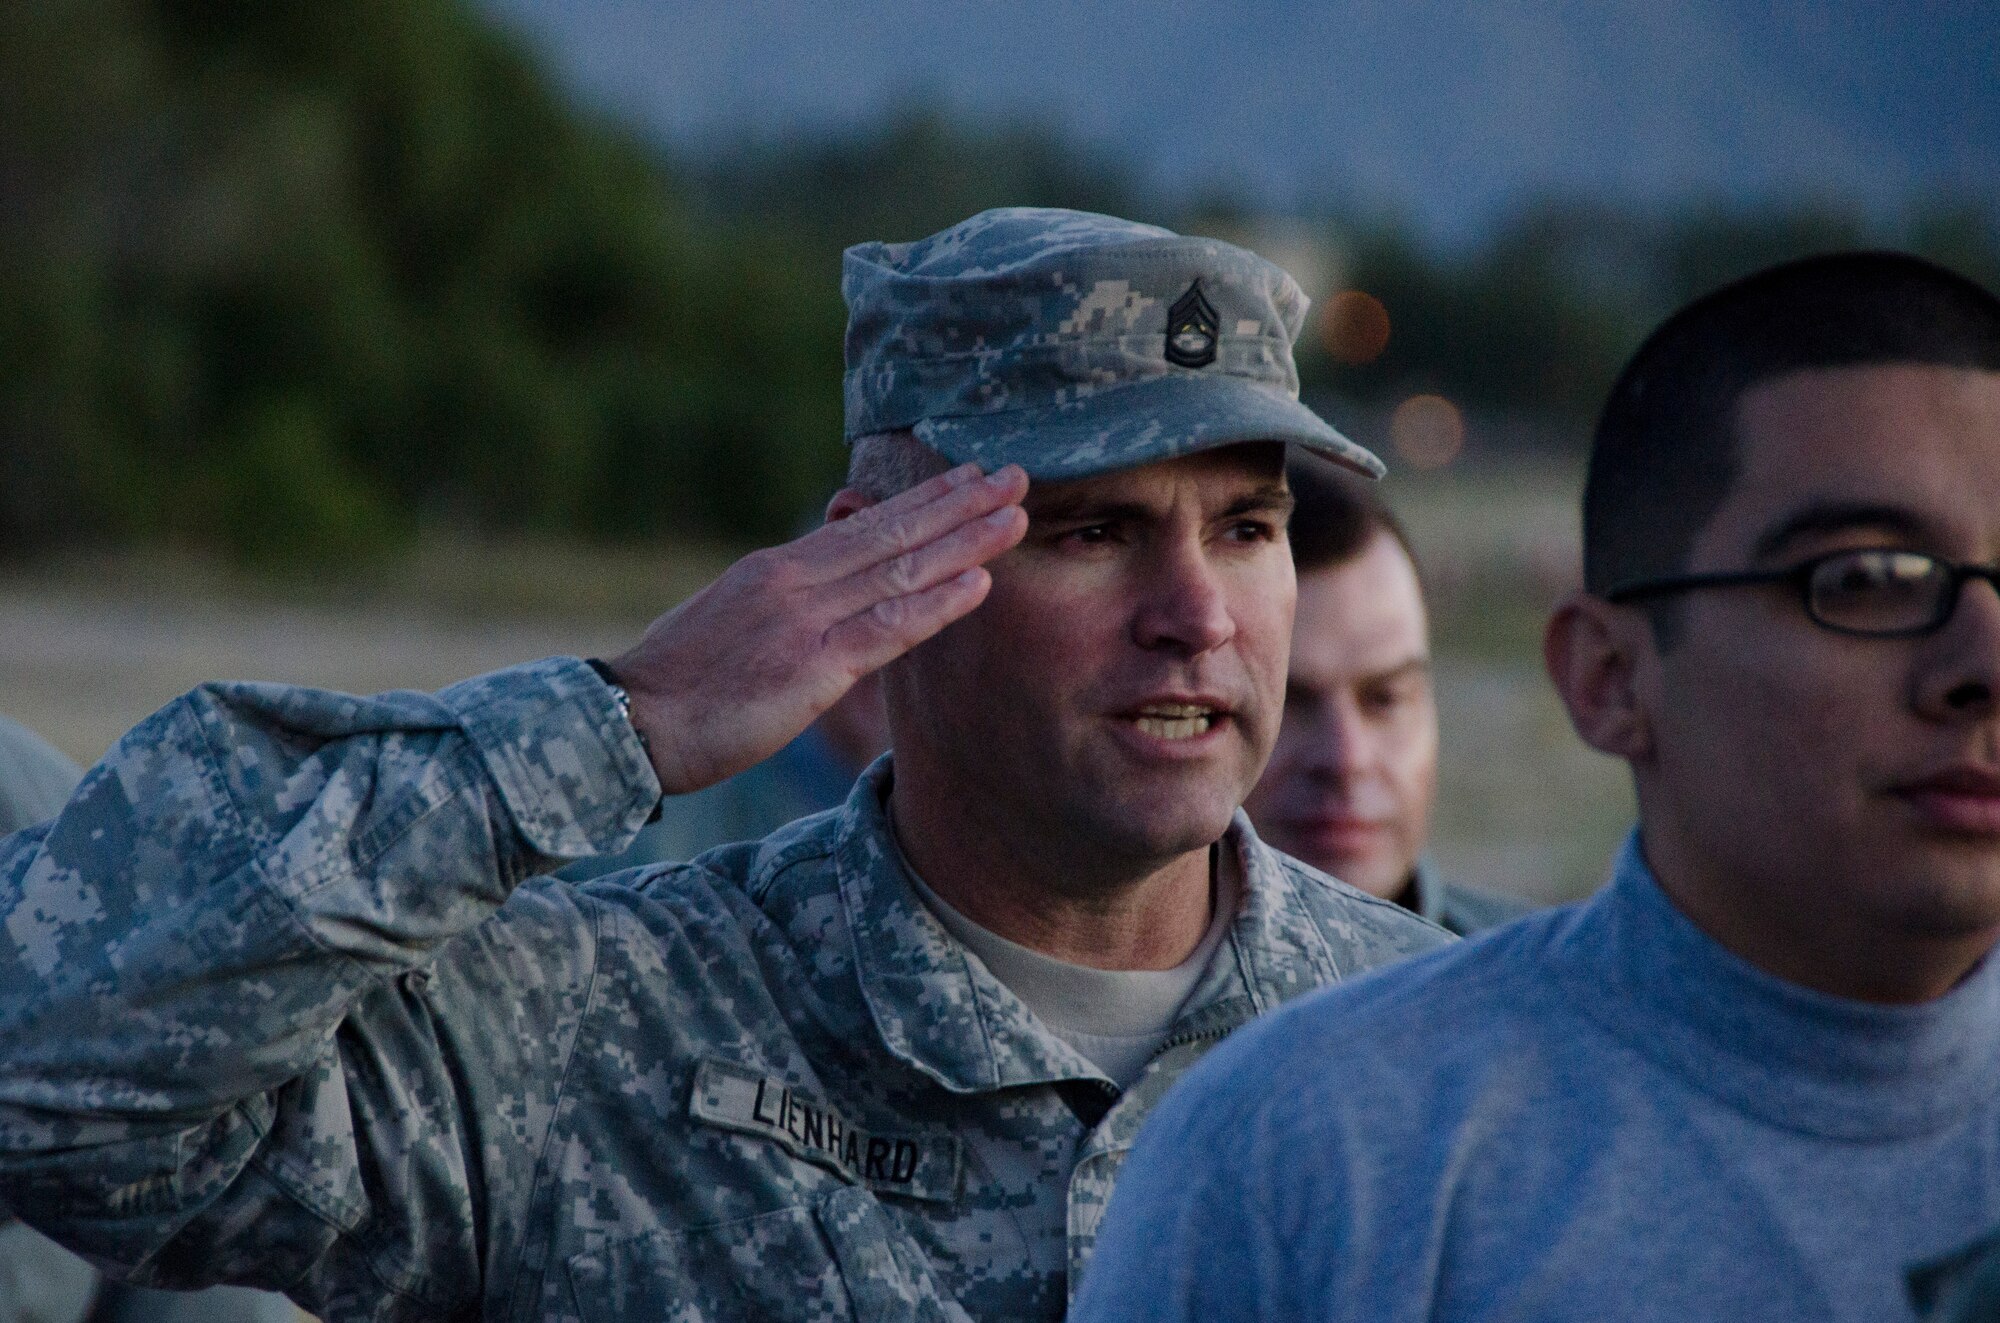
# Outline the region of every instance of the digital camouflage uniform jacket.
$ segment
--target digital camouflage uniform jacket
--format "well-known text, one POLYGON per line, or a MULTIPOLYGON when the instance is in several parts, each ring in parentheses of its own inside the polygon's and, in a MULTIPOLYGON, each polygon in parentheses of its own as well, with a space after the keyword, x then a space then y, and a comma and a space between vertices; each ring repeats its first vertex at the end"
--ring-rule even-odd
POLYGON ((658 783, 607 688, 580 662, 558 658, 442 690, 359 698, 271 685, 209 685, 171 704, 123 738, 57 821, 0 844, 0 1199, 68 1244, 167 1284, 233 1279, 287 1290, 332 1323, 354 1320, 1058 1319, 1138 1124, 1169 1083, 1230 1028, 1300 992, 1447 940, 1433 927, 1274 854, 1236 822, 1248 896, 1225 944, 1158 1059, 1125 1097, 1046 1029, 921 907, 900 869, 880 805, 886 759, 843 807, 686 864, 577 885, 539 876, 555 859, 622 847, 649 814, 658 783))

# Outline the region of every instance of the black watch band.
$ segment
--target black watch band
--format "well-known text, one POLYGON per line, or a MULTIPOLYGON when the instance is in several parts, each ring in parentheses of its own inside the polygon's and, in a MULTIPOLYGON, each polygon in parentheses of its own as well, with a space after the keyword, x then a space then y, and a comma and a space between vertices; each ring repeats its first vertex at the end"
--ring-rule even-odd
MULTIPOLYGON (((598 658, 585 658, 584 662, 605 684, 610 690, 621 716, 629 723, 631 718, 631 705, 630 694, 618 681, 607 663, 598 658)), ((645 742, 642 734, 641 743, 645 742)))
MULTIPOLYGON (((599 658, 585 658, 583 663, 599 677, 610 691, 620 714, 631 727, 642 748, 650 752, 650 744, 645 734, 631 722, 631 695, 615 677, 608 664, 599 658)), ((654 806, 647 820, 648 824, 657 821, 662 815, 664 803, 664 798, 654 806)))

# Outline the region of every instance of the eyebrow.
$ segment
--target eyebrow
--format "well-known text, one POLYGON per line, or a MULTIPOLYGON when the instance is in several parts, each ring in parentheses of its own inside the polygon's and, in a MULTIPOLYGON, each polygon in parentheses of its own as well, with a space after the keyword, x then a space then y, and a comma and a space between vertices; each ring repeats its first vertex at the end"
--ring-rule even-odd
POLYGON ((1431 674, 1433 668, 1430 656, 1411 657, 1402 662, 1381 670, 1373 671, 1356 677, 1357 682, 1365 684, 1387 684, 1399 682, 1408 678, 1431 674))
POLYGON ((1053 497, 1037 502, 1031 494, 1026 503, 1030 519, 1034 523, 1072 521, 1104 522, 1143 519, 1153 513, 1142 503, 1107 500, 1086 494, 1053 497))
POLYGON ((1772 557, 1792 543, 1808 537, 1865 529, 1878 530, 1900 537, 1914 539, 1929 531, 1927 522, 1903 507, 1872 503, 1831 501, 1814 503, 1790 514, 1762 534, 1753 547, 1753 557, 1760 560, 1772 557))
POLYGON ((1255 513, 1269 514, 1282 520, 1288 519, 1295 506, 1295 497, 1289 489, 1280 484, 1271 484, 1246 494, 1234 502, 1222 512, 1221 517, 1226 518, 1255 513))
POLYGON ((1399 679, 1409 675, 1431 672, 1434 664, 1429 654, 1414 656, 1401 663, 1385 670, 1373 673, 1369 678, 1379 681, 1399 679))
MULTIPOLYGON (((1372 671, 1351 678, 1350 683, 1372 685, 1398 682, 1410 677, 1430 675, 1435 671, 1432 658, 1426 654, 1412 657, 1379 671, 1372 671)), ((1286 695, 1308 691, 1314 687, 1312 674, 1288 673, 1286 695)))

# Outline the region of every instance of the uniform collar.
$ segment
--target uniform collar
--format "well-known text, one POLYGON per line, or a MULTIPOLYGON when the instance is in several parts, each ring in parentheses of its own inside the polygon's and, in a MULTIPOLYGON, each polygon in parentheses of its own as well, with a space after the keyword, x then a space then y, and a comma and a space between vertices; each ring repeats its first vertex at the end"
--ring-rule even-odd
MULTIPOLYGON (((916 895, 883 807, 893 775, 892 755, 884 755, 857 780, 841 813, 834 854, 840 897, 852 940, 860 989, 883 1043, 892 1054, 955 1092, 974 1092, 1076 1079, 1103 1079, 1100 1073, 1038 1020, 1023 1003, 952 937, 916 895)), ((1196 1031, 1214 1035, 1340 975, 1328 941, 1297 891, 1305 882, 1256 836, 1240 810, 1224 838, 1224 848, 1237 850, 1244 886, 1238 915, 1169 1038, 1196 1031)))
POLYGON ((1298 995, 1343 977, 1318 916, 1322 907, 1308 904, 1302 894, 1304 887, 1327 884, 1314 873, 1263 843, 1240 808, 1223 840, 1224 849, 1236 849, 1244 885, 1244 898, 1232 931, 1232 943, 1239 965, 1237 986, 1209 997, 1207 987, 1199 987, 1189 1000, 1190 1016, 1230 992, 1246 994, 1260 1014, 1298 995))
POLYGON ((910 882, 884 808, 893 773, 892 755, 884 754, 855 782, 842 813, 834 850, 839 892, 852 939, 860 988, 882 1041, 891 1053, 954 1092, 974 1092, 1067 1079, 1098 1078, 1084 1058, 1040 1024, 1025 1006, 958 943, 921 901, 910 882))
POLYGON ((1411 876, 1411 898, 1415 903, 1412 909, 1422 917, 1441 926, 1445 925, 1445 911, 1446 899, 1444 886, 1428 856, 1420 856, 1416 863, 1411 876))

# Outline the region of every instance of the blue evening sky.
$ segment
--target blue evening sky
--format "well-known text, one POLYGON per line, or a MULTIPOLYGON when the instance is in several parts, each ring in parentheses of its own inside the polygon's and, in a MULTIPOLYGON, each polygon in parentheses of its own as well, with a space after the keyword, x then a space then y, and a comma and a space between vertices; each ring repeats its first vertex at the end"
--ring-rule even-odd
POLYGON ((1553 193, 1668 206, 1693 196, 1745 203, 1815 197, 1891 216, 1915 197, 1949 192, 2000 204, 2000 3, 1995 0, 1784 0, 1758 5, 1717 0, 1595 0, 1591 3, 1443 3, 1438 0, 1248 0, 1234 4, 1110 0, 482 0, 536 40, 583 95, 681 146, 842 128, 916 97, 979 116, 1035 118, 1130 159, 1145 180, 1173 194, 1226 188, 1280 212, 1327 198, 1398 211, 1439 239, 1468 238, 1522 198, 1553 193))

